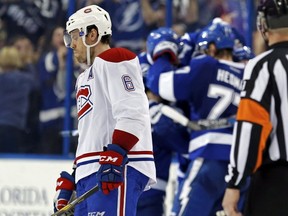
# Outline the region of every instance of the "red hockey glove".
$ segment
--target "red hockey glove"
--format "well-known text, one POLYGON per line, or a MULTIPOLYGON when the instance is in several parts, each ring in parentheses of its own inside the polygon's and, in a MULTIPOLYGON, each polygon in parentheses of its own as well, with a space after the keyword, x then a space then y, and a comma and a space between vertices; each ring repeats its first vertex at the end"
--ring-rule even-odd
POLYGON ((62 172, 61 172, 60 176, 57 180, 56 193, 54 199, 54 212, 55 212, 61 209, 65 206, 67 205, 71 198, 75 189, 75 180, 73 176, 68 173, 64 171, 62 172))
POLYGON ((99 162, 101 165, 96 175, 97 180, 99 183, 99 185, 104 194, 109 194, 110 191, 115 189, 119 187, 119 186, 123 184, 123 176, 125 164, 128 162, 127 152, 118 145, 114 144, 109 144, 106 151, 100 153, 100 157, 99 162))

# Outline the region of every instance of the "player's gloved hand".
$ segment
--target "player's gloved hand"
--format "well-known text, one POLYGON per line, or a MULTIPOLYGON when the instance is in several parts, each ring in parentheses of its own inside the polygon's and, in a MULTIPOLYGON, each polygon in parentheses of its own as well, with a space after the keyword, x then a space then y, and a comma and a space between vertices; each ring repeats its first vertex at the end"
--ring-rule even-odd
POLYGON ((127 151, 122 148, 118 145, 114 144, 109 144, 108 143, 107 150, 101 153, 100 154, 99 164, 101 165, 96 175, 97 180, 99 183, 99 185, 104 194, 109 194, 110 191, 117 188, 121 185, 123 184, 123 176, 125 164, 128 162, 127 151))
POLYGON ((160 56, 164 55, 168 55, 169 59, 172 64, 177 64, 178 62, 179 37, 178 36, 171 28, 163 27, 158 28, 158 29, 151 31, 147 38, 146 44, 147 46, 147 53, 155 62, 160 56))
POLYGON ((175 42, 177 41, 160 41, 155 47, 152 54, 152 57, 154 61, 161 56, 165 55, 169 56, 170 62, 173 63, 177 63, 178 59, 178 44, 175 42))
POLYGON ((61 172, 60 176, 57 180, 56 193, 54 197, 54 212, 55 212, 61 209, 65 206, 67 205, 73 194, 73 192, 75 189, 75 181, 74 177, 67 172, 66 171, 62 171, 64 172, 61 172))

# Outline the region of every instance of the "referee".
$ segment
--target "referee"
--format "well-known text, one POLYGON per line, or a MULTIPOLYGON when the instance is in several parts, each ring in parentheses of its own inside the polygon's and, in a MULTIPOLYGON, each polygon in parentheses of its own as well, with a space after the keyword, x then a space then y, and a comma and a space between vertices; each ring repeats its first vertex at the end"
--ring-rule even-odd
POLYGON ((243 215, 237 209, 237 204, 239 200, 239 188, 251 175, 251 184, 247 196, 244 216, 288 216, 288 0, 261 0, 258 9, 258 14, 257 21, 258 29, 269 47, 269 50, 257 56, 248 63, 244 72, 243 89, 241 93, 241 99, 238 110, 237 119, 234 130, 234 138, 230 157, 229 174, 225 177, 228 184, 222 204, 225 212, 227 216, 238 216, 243 215))

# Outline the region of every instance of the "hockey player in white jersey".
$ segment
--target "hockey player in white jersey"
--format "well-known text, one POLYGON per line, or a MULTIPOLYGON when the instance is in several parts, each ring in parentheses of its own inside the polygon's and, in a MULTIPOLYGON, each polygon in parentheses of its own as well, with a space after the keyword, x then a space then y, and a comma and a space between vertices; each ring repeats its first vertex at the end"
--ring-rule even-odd
POLYGON ((79 139, 76 154, 75 186, 73 181, 74 177, 64 171, 58 181, 63 181, 57 187, 57 193, 55 201, 55 211, 63 207, 68 202, 71 191, 75 188, 78 197, 98 183, 101 191, 96 193, 76 206, 74 216, 93 215, 118 216, 136 216, 137 201, 142 192, 156 182, 156 174, 152 148, 150 121, 148 100, 145 94, 141 71, 137 56, 126 49, 120 48, 110 48, 109 44, 112 33, 111 28, 111 21, 108 13, 98 6, 92 5, 83 8, 70 16, 66 24, 67 33, 64 38, 67 47, 72 48, 76 59, 81 63, 85 63, 90 67, 80 74, 76 83, 79 139))

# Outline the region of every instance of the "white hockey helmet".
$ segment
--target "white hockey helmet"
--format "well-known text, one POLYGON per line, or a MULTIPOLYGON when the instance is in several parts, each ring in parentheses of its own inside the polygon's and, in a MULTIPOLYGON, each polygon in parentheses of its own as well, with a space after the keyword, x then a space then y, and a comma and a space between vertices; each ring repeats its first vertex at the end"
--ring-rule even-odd
MULTIPOLYGON (((71 15, 66 23, 66 30, 68 34, 72 32, 73 30, 78 29, 80 33, 80 36, 84 36, 87 35, 87 27, 93 25, 97 26, 99 36, 98 40, 96 44, 101 40, 102 36, 107 35, 112 35, 112 31, 111 26, 112 28, 111 20, 109 14, 105 10, 100 7, 96 5, 91 5, 83 8, 77 11, 73 14, 71 15)), ((71 41, 67 40, 69 41, 65 41, 66 46, 70 46, 71 41)), ((65 39, 63 40, 67 39, 69 38, 63 38, 65 39)))

